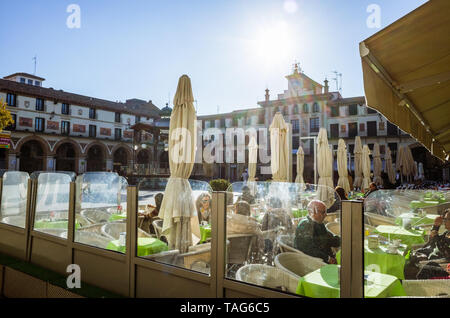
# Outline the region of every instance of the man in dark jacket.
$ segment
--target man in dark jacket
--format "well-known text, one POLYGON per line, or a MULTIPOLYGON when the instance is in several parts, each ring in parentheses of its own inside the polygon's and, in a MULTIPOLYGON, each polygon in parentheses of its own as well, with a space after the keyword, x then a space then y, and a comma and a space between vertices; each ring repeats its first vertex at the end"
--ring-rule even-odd
POLYGON ((299 223, 296 230, 294 242, 294 247, 308 255, 320 258, 324 260, 324 262, 331 264, 337 264, 336 259, 332 247, 340 247, 340 238, 329 231, 323 223, 326 216, 326 206, 322 201, 314 200, 308 204, 308 216, 299 223))

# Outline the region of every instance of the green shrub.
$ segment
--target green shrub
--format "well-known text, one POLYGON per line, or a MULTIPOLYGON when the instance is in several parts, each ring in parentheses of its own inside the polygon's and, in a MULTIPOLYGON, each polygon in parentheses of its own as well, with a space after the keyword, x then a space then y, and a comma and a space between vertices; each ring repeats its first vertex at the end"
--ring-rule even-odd
POLYGON ((222 179, 215 179, 210 181, 210 185, 214 192, 215 191, 227 191, 228 187, 230 186, 230 182, 228 180, 222 179))

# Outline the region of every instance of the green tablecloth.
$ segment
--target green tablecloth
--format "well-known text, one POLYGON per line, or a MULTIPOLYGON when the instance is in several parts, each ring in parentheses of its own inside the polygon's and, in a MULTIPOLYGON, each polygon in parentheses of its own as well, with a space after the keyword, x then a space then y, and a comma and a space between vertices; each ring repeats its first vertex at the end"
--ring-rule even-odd
POLYGON ((126 212, 123 214, 112 214, 109 219, 110 222, 120 220, 126 219, 127 217, 126 212))
POLYGON ((307 216, 308 212, 307 209, 297 209, 293 208, 292 211, 293 217, 295 218, 299 218, 307 216))
MULTIPOLYGON (((403 280, 404 278, 405 257, 403 255, 404 249, 399 248, 398 254, 391 254, 387 252, 387 246, 380 245, 378 249, 370 249, 368 246, 368 242, 369 241, 365 240, 364 245, 364 266, 366 270, 375 269, 379 273, 391 275, 403 280)), ((339 265, 340 263, 341 251, 337 251, 336 258, 339 265)))
MULTIPOLYGON (((54 221, 42 220, 38 220, 40 221, 35 221, 34 225, 34 229, 68 229, 68 222, 67 220, 63 221, 54 221)), ((79 229, 80 225, 77 221, 75 224, 75 229, 79 229)))
POLYGON ((411 213, 404 213, 400 215, 395 219, 395 223, 400 226, 404 225, 403 224, 403 218, 407 218, 411 219, 411 225, 413 226, 421 224, 433 224, 435 219, 438 215, 434 214, 427 214, 423 217, 418 216, 417 214, 411 213))
POLYGON ((364 197, 364 193, 358 192, 354 192, 353 194, 348 196, 349 200, 353 200, 360 199, 364 197))
MULTIPOLYGON (((138 238, 138 256, 144 256, 158 253, 169 250, 167 244, 155 238, 138 238)), ((114 240, 109 243, 106 248, 110 250, 116 251, 124 253, 126 252, 126 246, 119 246, 119 240, 114 240)))
POLYGON ((407 230, 403 227, 391 225, 380 225, 376 227, 373 233, 381 235, 392 240, 395 239, 400 239, 403 244, 410 246, 414 244, 425 244, 424 235, 424 231, 411 230, 407 230))
MULTIPOLYGON (((340 285, 338 272, 341 266, 336 265, 325 265, 319 269, 306 275, 299 280, 296 293, 300 295, 315 298, 340 298, 340 285)), ((369 298, 380 298, 396 296, 406 296, 405 292, 399 280, 395 276, 365 271, 367 278, 364 285, 364 297, 369 298)))
POLYGON ((207 239, 211 237, 211 226, 209 225, 205 226, 200 226, 200 228, 201 238, 200 243, 204 243, 207 239))
POLYGON ((423 208, 433 206, 440 204, 440 202, 439 201, 435 201, 426 200, 422 201, 411 201, 410 204, 410 208, 415 209, 419 208, 423 208))

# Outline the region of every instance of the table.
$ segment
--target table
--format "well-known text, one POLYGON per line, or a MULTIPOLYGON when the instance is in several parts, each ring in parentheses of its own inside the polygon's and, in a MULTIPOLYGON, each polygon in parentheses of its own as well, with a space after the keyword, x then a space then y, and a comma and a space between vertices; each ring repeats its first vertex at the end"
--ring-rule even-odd
POLYGON ((395 219, 395 223, 400 226, 404 225, 403 224, 403 219, 410 219, 411 221, 411 226, 415 226, 421 224, 433 224, 435 219, 438 215, 434 214, 426 214, 425 216, 421 217, 418 215, 410 212, 408 213, 404 213, 400 215, 395 219))
POLYGON ((111 214, 111 215, 108 221, 112 222, 113 221, 122 220, 127 218, 126 212, 122 214, 111 214))
POLYGON ((374 234, 379 234, 391 240, 400 239, 403 244, 410 246, 414 244, 425 244, 424 235, 424 231, 408 230, 402 227, 393 225, 379 225, 374 229, 374 234))
MULTIPOLYGON (((315 298, 340 298, 340 289, 339 274, 340 266, 336 265, 328 264, 313 272, 301 277, 298 284, 296 293, 300 295, 315 298)), ((364 286, 364 298, 382 298, 396 296, 407 296, 400 282, 395 276, 373 272, 365 271, 365 275, 367 275, 364 286)))
POLYGON ((292 213, 294 218, 299 218, 304 217, 308 215, 308 213, 307 209, 302 209, 292 208, 292 213))
MULTIPOLYGON (((368 242, 366 239, 364 242, 364 266, 366 270, 372 269, 376 269, 379 273, 391 275, 396 277, 402 280, 406 278, 404 276, 405 258, 403 255, 405 250, 404 248, 399 248, 397 254, 391 254, 387 252, 387 245, 381 245, 376 249, 370 249, 368 246, 368 242)), ((337 263, 340 264, 341 251, 339 250, 336 256, 337 263)))
POLYGON ((438 201, 432 201, 428 200, 424 201, 419 201, 415 200, 410 202, 410 208, 414 209, 421 208, 429 207, 438 205, 441 203, 438 201))
POLYGON ((211 224, 210 226, 209 224, 204 226, 200 225, 200 230, 201 238, 200 243, 202 243, 206 242, 207 239, 211 237, 211 224))
MULTIPOLYGON (((169 250, 167 244, 155 238, 150 237, 148 238, 138 238, 138 251, 137 256, 144 256, 154 254, 169 250)), ((107 245, 107 249, 124 253, 126 252, 126 246, 119 246, 119 240, 113 240, 107 245)))

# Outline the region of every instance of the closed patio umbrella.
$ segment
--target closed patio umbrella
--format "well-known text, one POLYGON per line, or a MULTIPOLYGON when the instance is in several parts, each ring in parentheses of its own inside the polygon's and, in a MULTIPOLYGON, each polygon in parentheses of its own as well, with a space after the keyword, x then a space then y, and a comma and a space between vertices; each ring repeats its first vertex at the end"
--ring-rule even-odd
POLYGON ((371 171, 371 164, 369 155, 370 153, 368 146, 369 145, 365 145, 363 146, 362 157, 362 168, 363 176, 362 189, 367 190, 371 181, 370 177, 371 171))
POLYGON ((274 117, 269 129, 270 131, 271 155, 271 169, 273 177, 272 176, 273 181, 280 182, 286 182, 288 177, 288 152, 287 137, 288 127, 281 113, 277 112, 274 117))
POLYGON ((409 181, 412 182, 417 173, 417 167, 413 158, 412 151, 411 153, 411 148, 407 146, 405 146, 405 148, 406 160, 408 169, 409 181))
POLYGON ((249 151, 249 156, 248 171, 249 175, 248 177, 248 181, 255 181, 257 161, 257 157, 258 147, 256 140, 254 136, 253 135, 248 145, 249 151))
POLYGON ((337 158, 337 164, 339 177, 337 185, 343 188, 347 194, 350 190, 350 186, 348 178, 347 161, 347 153, 345 141, 343 139, 339 139, 338 143, 337 158))
POLYGON ((319 187, 318 190, 319 200, 323 201, 327 206, 328 209, 334 202, 334 187, 332 177, 332 165, 333 159, 331 150, 328 143, 327 132, 326 128, 320 128, 317 141, 318 145, 318 167, 319 179, 318 183, 319 187))
POLYGON ((191 187, 188 180, 193 168, 195 159, 196 139, 196 131, 195 127, 196 117, 195 110, 193 106, 194 97, 193 97, 190 78, 186 75, 182 75, 179 80, 177 90, 174 99, 174 107, 170 118, 169 135, 169 158, 170 176, 165 191, 159 214, 158 216, 163 219, 162 234, 167 237, 170 249, 177 249, 182 253, 187 252, 189 247, 198 243, 201 237, 199 225, 191 187))
POLYGON ((361 140, 359 136, 355 136, 354 157, 354 170, 355 174, 354 185, 355 188, 361 188, 363 178, 362 165, 362 149, 361 140))
POLYGON ((303 174, 304 168, 304 152, 302 147, 300 145, 297 152, 297 175, 295 181, 295 183, 299 183, 303 184, 304 182, 303 174))
POLYGON ((378 185, 383 185, 383 181, 381 177, 382 168, 382 164, 380 154, 379 144, 375 142, 374 146, 373 155, 373 173, 374 177, 373 182, 374 182, 378 185))
POLYGON ((395 184, 396 182, 396 178, 395 171, 393 167, 392 160, 391 151, 390 151, 389 147, 387 147, 385 157, 385 172, 387 173, 389 180, 392 184, 395 184))

